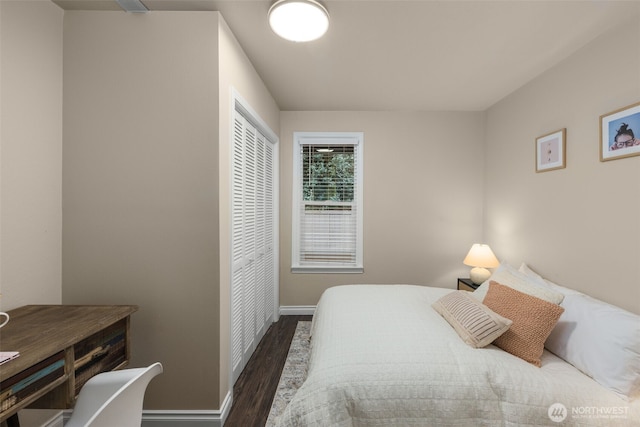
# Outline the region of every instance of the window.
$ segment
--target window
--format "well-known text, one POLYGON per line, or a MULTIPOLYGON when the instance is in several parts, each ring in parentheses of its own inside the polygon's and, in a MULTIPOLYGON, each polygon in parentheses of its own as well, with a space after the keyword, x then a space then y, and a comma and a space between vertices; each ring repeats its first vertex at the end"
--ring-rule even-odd
POLYGON ((359 273, 363 271, 362 237, 363 222, 362 207, 363 133, 318 133, 296 132, 294 135, 292 264, 292 272, 344 272, 359 273))

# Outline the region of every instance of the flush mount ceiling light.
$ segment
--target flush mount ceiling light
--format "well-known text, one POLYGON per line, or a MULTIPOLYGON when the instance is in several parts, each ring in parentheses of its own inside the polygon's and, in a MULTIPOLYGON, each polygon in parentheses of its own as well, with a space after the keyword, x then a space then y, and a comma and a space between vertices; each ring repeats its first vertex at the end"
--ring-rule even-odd
POLYGON ((139 0, 115 0, 126 12, 141 13, 147 12, 148 8, 139 0))
POLYGON ((285 39, 296 42, 303 42, 315 40, 325 34, 329 25, 329 16, 327 10, 318 2, 314 0, 278 0, 271 7, 268 13, 270 26, 276 34, 285 39))

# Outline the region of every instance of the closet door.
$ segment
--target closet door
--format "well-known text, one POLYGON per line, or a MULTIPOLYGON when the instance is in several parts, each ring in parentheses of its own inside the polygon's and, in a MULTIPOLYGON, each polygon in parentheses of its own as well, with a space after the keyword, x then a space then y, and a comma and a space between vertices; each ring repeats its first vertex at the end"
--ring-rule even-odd
POLYGON ((256 140, 256 179, 255 183, 256 193, 255 218, 256 222, 255 245, 255 293, 256 291, 255 324, 256 330, 261 338, 266 323, 265 312, 265 290, 266 286, 265 265, 265 243, 266 239, 265 220, 265 191, 264 162, 265 141, 264 136, 259 134, 256 140))
POLYGON ((244 299, 243 295, 244 289, 244 268, 245 264, 244 249, 244 147, 244 119, 236 113, 234 121, 232 156, 232 244, 231 255, 232 259, 231 274, 231 329, 232 364, 233 380, 235 381, 244 366, 242 362, 244 353, 243 349, 244 335, 244 299))
POLYGON ((275 272, 275 244, 274 167, 273 144, 248 120, 236 111, 234 122, 232 173, 232 278, 231 288, 232 356, 233 382, 238 377, 263 335, 274 318, 275 272))
POLYGON ((265 326, 267 327, 275 320, 276 316, 275 292, 277 291, 276 274, 276 228, 275 189, 275 155, 274 144, 265 139, 264 150, 264 210, 264 233, 265 237, 264 244, 264 280, 265 326))
POLYGON ((257 229, 256 214, 256 173, 256 129, 245 122, 244 161, 244 180, 243 193, 244 201, 243 224, 244 230, 243 243, 244 269, 243 286, 244 315, 243 328, 243 349, 246 355, 251 355, 255 346, 256 330, 255 323, 257 290, 256 275, 256 233, 257 229))

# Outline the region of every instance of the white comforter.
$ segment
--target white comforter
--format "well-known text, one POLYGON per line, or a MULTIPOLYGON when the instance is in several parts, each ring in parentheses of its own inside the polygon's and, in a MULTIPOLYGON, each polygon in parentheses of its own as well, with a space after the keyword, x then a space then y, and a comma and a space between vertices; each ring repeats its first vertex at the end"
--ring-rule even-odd
MULTIPOLYGON (((452 290, 408 285, 350 285, 331 288, 322 295, 314 317, 308 376, 278 421, 279 426, 440 426, 602 425, 607 426, 640 425, 639 401, 630 402, 605 389, 570 365, 548 352, 543 355, 540 369, 492 345, 481 349, 475 349, 465 344, 450 325, 431 307, 431 303, 452 290), (561 423, 552 422, 549 413, 551 406, 558 403, 565 405, 567 418, 561 423)), ((561 414, 555 405, 555 415, 561 414)))

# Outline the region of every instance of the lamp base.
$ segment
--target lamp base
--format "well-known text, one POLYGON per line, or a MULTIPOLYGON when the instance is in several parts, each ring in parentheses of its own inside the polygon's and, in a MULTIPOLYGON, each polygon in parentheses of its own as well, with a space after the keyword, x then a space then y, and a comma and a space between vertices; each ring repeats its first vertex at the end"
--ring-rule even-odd
POLYGON ((471 269, 470 273, 470 277, 471 281, 475 284, 481 284, 485 281, 491 276, 491 272, 485 268, 479 267, 475 267, 471 269))

